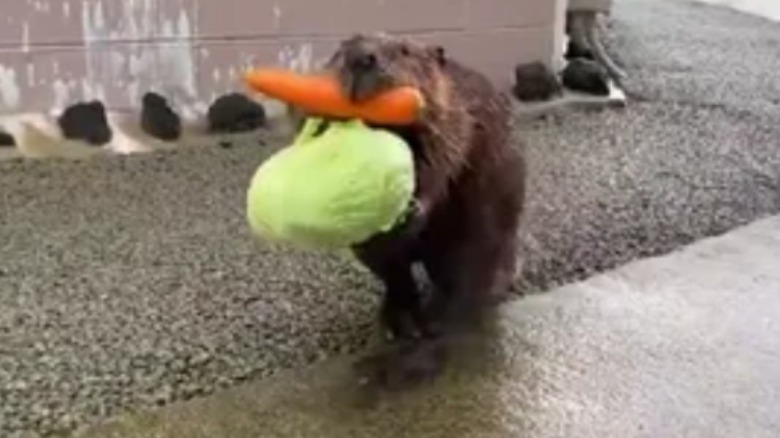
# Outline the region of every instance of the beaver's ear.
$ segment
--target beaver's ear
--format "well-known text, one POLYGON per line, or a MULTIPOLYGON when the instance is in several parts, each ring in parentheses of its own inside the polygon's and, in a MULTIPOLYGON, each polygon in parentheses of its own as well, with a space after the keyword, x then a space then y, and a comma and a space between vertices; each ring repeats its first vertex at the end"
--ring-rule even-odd
POLYGON ((405 56, 409 56, 411 52, 410 52, 409 48, 406 44, 402 44, 400 50, 402 55, 405 56))
POLYGON ((440 65, 445 65, 447 62, 447 58, 445 49, 441 46, 434 46, 429 48, 429 50, 432 55, 437 61, 440 65))

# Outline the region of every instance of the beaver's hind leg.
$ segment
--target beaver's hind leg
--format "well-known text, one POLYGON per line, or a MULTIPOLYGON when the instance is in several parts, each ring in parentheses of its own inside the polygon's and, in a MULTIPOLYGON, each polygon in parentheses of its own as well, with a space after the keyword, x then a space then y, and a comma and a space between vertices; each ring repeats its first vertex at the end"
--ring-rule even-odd
POLYGON ((402 234, 394 234, 378 236, 355 249, 355 254, 384 285, 384 293, 380 316, 384 328, 389 332, 391 339, 389 343, 382 346, 379 352, 360 360, 356 365, 361 381, 385 388, 399 388, 437 375, 443 363, 443 356, 438 352, 443 352, 436 336, 432 331, 423 306, 423 295, 413 275, 412 266, 417 260, 420 241, 417 234, 406 235, 409 239, 404 238, 402 234))

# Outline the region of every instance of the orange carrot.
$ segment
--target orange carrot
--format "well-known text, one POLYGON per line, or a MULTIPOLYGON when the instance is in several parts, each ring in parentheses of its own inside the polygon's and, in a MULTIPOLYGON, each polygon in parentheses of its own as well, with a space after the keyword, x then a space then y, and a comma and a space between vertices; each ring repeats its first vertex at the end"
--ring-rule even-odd
POLYGON ((354 103, 345 97, 335 78, 324 75, 307 75, 279 69, 255 69, 246 74, 245 80, 251 88, 272 98, 287 102, 317 115, 344 118, 358 118, 367 122, 395 126, 412 124, 418 120, 424 104, 421 92, 414 87, 399 87, 380 94, 364 102, 354 103))

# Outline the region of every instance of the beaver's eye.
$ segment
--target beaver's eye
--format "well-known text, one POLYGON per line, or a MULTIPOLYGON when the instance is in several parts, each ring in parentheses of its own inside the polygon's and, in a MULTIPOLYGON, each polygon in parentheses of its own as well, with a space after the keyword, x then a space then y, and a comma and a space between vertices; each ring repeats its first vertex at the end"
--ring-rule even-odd
POLYGON ((362 61, 363 67, 367 68, 371 68, 376 67, 377 63, 377 59, 376 55, 372 54, 366 54, 362 59, 362 61))
POLYGON ((361 71, 366 71, 374 69, 378 64, 378 60, 375 54, 368 53, 366 54, 362 54, 350 56, 350 59, 348 63, 350 67, 361 71))
POLYGON ((405 45, 402 45, 401 48, 401 54, 404 56, 409 56, 410 54, 409 48, 405 45))

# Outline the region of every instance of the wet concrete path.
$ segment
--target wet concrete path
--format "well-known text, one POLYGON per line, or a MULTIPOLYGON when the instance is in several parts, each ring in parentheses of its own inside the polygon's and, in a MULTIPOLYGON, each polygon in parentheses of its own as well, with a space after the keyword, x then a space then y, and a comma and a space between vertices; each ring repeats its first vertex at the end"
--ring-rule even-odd
POLYGON ((768 438, 780 436, 780 322, 780 269, 780 217, 771 218, 713 239, 703 241, 668 256, 636 262, 609 273, 538 296, 529 297, 504 307, 497 341, 463 347, 460 364, 445 379, 432 386, 410 393, 366 399, 355 386, 347 358, 305 370, 290 372, 203 399, 148 414, 129 415, 81 436, 92 438, 243 438, 266 437, 371 438, 612 437, 768 438))

